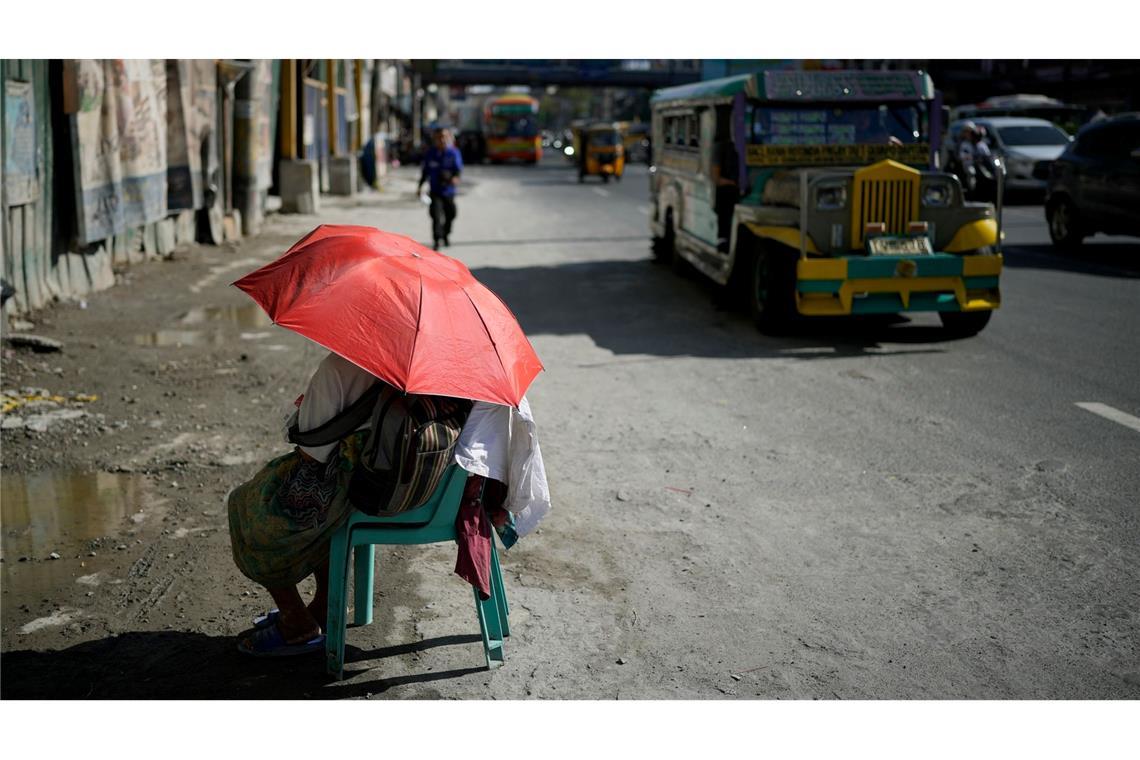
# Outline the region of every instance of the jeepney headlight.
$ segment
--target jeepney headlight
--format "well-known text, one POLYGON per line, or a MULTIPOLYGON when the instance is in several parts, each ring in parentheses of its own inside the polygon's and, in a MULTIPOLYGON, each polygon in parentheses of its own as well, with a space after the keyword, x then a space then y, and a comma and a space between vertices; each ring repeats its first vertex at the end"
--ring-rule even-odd
POLYGON ((951 186, 949 182, 929 182, 924 185, 922 192, 922 205, 928 207, 945 207, 950 205, 953 196, 951 186))
POLYGON ((845 183, 831 183, 820 185, 816 191, 816 206, 817 210, 833 210, 845 208, 847 200, 847 189, 845 183))

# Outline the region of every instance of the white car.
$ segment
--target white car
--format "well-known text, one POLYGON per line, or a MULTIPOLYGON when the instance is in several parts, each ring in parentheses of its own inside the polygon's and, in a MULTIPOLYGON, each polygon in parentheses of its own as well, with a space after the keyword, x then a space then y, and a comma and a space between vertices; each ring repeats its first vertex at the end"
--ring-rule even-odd
MULTIPOLYGON (((1058 158, 1070 144, 1072 137, 1058 126, 1044 119, 1024 117, 969 118, 977 126, 984 127, 989 144, 996 153, 1004 158, 1007 172, 1004 186, 1009 190, 1045 190, 1046 180, 1034 178, 1034 168, 1040 162, 1048 163, 1058 158)), ((960 138, 961 129, 966 120, 961 120, 950 125, 948 143, 951 150, 955 149, 960 138)))

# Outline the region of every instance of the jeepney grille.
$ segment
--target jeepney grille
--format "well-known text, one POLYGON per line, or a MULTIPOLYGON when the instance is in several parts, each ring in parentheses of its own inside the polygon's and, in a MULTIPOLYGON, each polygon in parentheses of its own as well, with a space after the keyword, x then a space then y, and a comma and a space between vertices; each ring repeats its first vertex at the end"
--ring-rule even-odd
POLYGON ((853 232, 861 239, 866 223, 879 222, 885 223, 887 234, 904 234, 907 230, 907 226, 911 220, 911 211, 914 205, 918 184, 908 179, 896 180, 877 180, 867 179, 860 182, 859 226, 853 232))

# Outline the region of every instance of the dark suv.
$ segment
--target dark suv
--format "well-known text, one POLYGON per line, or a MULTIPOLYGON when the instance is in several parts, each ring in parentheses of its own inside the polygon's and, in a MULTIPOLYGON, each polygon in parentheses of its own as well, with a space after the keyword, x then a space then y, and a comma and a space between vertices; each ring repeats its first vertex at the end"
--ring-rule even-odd
POLYGON ((1060 157, 1048 165, 1048 180, 1045 203, 1045 211, 1053 244, 1063 248, 1075 248, 1086 237, 1098 232, 1111 234, 1140 235, 1140 114, 1125 114, 1086 125, 1060 157))

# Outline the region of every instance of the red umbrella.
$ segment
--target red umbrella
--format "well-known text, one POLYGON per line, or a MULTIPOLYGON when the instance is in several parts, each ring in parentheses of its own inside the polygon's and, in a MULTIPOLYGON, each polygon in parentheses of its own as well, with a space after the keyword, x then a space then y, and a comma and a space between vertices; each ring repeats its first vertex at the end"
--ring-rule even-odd
POLYGON ((305 336, 405 392, 457 397, 517 406, 532 380, 543 367, 512 312, 494 293, 477 281, 463 263, 422 246, 409 238, 365 226, 321 225, 276 260, 232 283, 252 297, 277 324, 305 336))

